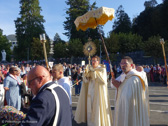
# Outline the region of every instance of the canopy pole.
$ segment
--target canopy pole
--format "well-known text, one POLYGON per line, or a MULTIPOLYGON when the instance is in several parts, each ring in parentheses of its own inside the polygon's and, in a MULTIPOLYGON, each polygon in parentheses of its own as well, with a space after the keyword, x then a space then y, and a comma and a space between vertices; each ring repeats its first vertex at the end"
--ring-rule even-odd
POLYGON ((97 25, 98 31, 99 33, 104 47, 107 59, 109 63, 110 69, 110 71, 112 78, 115 78, 114 73, 112 69, 111 61, 110 60, 106 46, 102 35, 100 31, 99 26, 98 26, 96 18, 95 19, 97 25))

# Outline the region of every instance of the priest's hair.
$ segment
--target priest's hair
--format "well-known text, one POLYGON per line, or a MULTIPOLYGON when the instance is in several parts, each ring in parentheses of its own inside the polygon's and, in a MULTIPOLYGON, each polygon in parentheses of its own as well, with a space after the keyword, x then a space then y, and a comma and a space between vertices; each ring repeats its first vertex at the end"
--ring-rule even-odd
POLYGON ((129 60, 127 61, 131 64, 133 64, 133 62, 132 58, 128 56, 125 56, 121 59, 124 59, 129 60))

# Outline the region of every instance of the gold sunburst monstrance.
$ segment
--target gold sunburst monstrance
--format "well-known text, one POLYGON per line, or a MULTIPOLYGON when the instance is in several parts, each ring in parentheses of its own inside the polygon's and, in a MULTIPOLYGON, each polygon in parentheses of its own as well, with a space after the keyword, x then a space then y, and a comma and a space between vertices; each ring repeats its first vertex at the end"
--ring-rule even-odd
POLYGON ((89 56, 88 60, 89 60, 89 66, 90 64, 91 57, 90 56, 93 56, 96 52, 96 47, 95 43, 92 42, 90 38, 89 37, 87 44, 86 42, 83 48, 83 51, 86 56, 89 56))

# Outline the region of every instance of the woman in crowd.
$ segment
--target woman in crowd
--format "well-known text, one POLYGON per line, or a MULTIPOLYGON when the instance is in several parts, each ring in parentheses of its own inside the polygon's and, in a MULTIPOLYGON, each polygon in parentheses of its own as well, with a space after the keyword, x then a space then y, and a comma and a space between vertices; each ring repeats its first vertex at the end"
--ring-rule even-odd
POLYGON ((150 73, 151 81, 152 82, 154 82, 154 69, 152 64, 151 67, 150 73))
POLYGON ((21 102, 20 87, 20 83, 17 79, 18 69, 15 67, 11 67, 9 70, 9 74, 4 80, 4 88, 6 92, 5 97, 6 97, 7 105, 15 107, 18 110, 22 109, 21 108, 21 102))
POLYGON ((20 70, 21 68, 20 76, 23 77, 26 73, 26 69, 25 71, 24 65, 21 65, 20 70))

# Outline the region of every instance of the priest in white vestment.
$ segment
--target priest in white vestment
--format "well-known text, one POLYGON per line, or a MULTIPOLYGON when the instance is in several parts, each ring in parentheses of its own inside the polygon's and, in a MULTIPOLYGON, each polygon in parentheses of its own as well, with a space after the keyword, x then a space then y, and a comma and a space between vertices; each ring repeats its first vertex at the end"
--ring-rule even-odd
POLYGON ((105 65, 103 65, 99 64, 100 60, 101 59, 97 56, 96 56, 92 58, 92 66, 87 66, 83 75, 83 82, 81 91, 78 102, 77 107, 75 114, 75 121, 78 123, 87 122, 87 125, 90 126, 112 126, 112 114, 110 105, 109 101, 107 83, 107 74, 105 65))
POLYGON ((149 120, 149 109, 148 98, 146 92, 147 88, 145 80, 142 75, 142 73, 132 69, 132 66, 133 62, 131 58, 127 56, 123 57, 120 64, 122 70, 126 75, 124 80, 120 85, 116 86, 119 83, 115 84, 116 80, 114 79, 112 79, 112 83, 118 88, 118 92, 117 99, 115 107, 114 124, 114 126, 148 126, 150 125, 149 120))

